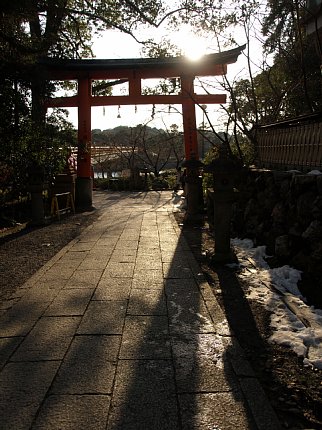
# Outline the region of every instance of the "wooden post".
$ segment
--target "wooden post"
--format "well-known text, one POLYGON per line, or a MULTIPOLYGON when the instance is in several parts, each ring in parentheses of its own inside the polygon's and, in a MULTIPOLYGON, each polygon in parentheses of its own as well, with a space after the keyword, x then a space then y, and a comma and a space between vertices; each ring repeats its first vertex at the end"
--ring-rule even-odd
POLYGON ((87 78, 78 80, 78 96, 79 100, 78 109, 78 144, 77 167, 77 177, 89 178, 91 175, 91 105, 90 101, 91 93, 91 81, 87 78))

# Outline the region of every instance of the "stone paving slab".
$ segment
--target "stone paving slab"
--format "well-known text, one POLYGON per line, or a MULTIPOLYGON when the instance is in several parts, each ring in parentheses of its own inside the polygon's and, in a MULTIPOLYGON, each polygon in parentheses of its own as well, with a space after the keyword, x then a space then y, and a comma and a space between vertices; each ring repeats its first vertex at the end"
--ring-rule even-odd
POLYGON ((243 401, 243 397, 240 393, 232 392, 224 392, 220 393, 204 393, 182 394, 178 397, 182 415, 182 430, 189 430, 194 429, 203 430, 216 429, 233 430, 256 430, 257 428, 248 410, 243 401))
POLYGON ((2 370, 0 374, 0 418, 1 416, 0 429, 7 430, 30 429, 35 416, 47 392, 58 369, 60 363, 57 361, 46 361, 44 362, 32 362, 8 363, 2 370))
POLYGON ((92 300, 105 301, 110 300, 119 301, 128 300, 130 294, 132 282, 132 278, 111 278, 105 277, 101 278, 92 298, 92 300))
POLYGON ((30 288, 23 296, 23 301, 26 305, 28 303, 33 304, 40 303, 44 304, 46 303, 49 305, 57 296, 62 288, 64 284, 59 281, 55 286, 46 283, 42 285, 37 284, 30 288))
POLYGON ((0 317, 0 337, 16 337, 23 336, 27 335, 34 325, 44 312, 48 304, 44 302, 42 303, 37 303, 25 302, 21 299, 18 303, 14 304, 9 310, 0 317))
POLYGON ((132 288, 127 311, 127 315, 162 315, 166 316, 167 312, 166 301, 164 293, 162 290, 152 289, 151 290, 145 289, 144 293, 141 289, 132 288))
POLYGON ((89 305, 77 330, 77 334, 104 334, 109 335, 122 334, 127 303, 126 301, 92 301, 89 305))
POLYGON ((111 256, 109 260, 110 262, 123 263, 135 263, 136 261, 136 255, 137 251, 135 250, 127 249, 129 250, 115 250, 111 256))
POLYGON ((141 277, 137 277, 132 280, 132 286, 133 288, 142 289, 155 289, 159 290, 159 289, 163 290, 164 286, 163 278, 161 279, 152 277, 152 279, 147 278, 141 277))
POLYGON ((67 268, 68 267, 72 267, 76 269, 83 260, 94 251, 68 251, 62 256, 60 260, 60 264, 65 264, 67 268))
POLYGON ((115 262, 111 261, 107 266, 103 273, 103 277, 110 277, 121 278, 125 277, 128 278, 132 278, 133 276, 135 264, 134 263, 124 262, 115 262))
POLYGON ((236 380, 229 358, 227 357, 225 339, 218 335, 211 333, 209 334, 199 334, 194 336, 177 338, 172 342, 178 392, 183 393, 189 392, 193 381, 195 391, 212 393, 221 392, 238 391, 239 385, 236 380))
POLYGON ((121 340, 121 336, 79 336, 75 337, 54 382, 51 393, 56 394, 111 394, 116 370, 116 362, 121 340))
POLYGON ((172 430, 180 428, 179 417, 177 405, 173 368, 170 360, 132 360, 130 361, 122 361, 118 369, 113 399, 113 403, 111 409, 107 429, 111 430, 120 429, 137 430, 141 429, 172 430))
POLYGON ((106 430, 106 425, 107 417, 110 405, 110 397, 105 395, 50 395, 46 399, 44 404, 36 421, 32 427, 32 430, 81 430, 106 430))
POLYGON ((0 430, 102 430, 168 430, 210 430, 279 430, 279 423, 229 326, 225 315, 215 298, 174 219, 170 192, 128 193, 96 192, 93 197, 100 214, 97 220, 51 259, 0 307, 0 430))
POLYGON ((78 269, 85 270, 96 270, 102 272, 106 267, 108 260, 109 262, 110 255, 105 252, 102 254, 97 252, 96 254, 90 253, 86 256, 80 264, 78 269))
POLYGON ((141 359, 171 359, 171 350, 169 333, 168 328, 168 319, 164 316, 154 315, 153 317, 149 316, 128 316, 125 321, 125 325, 122 340, 120 355, 120 359, 132 359, 136 358, 141 359))
POLYGON ((83 315, 85 311, 93 293, 94 289, 84 288, 77 288, 73 289, 64 290, 58 293, 51 303, 43 315, 47 316, 72 316, 83 315))
POLYGON ((58 264, 53 266, 53 267, 46 271, 45 275, 41 279, 49 282, 58 280, 60 281, 69 280, 72 275, 75 271, 76 267, 71 265, 67 265, 63 263, 62 264, 58 263, 58 264))
POLYGON ((77 327, 80 321, 80 317, 42 317, 36 324, 13 355, 10 361, 33 361, 56 360, 62 360, 76 332, 77 327))
POLYGON ((6 363, 9 359, 10 357, 20 344, 23 341, 24 337, 9 337, 7 338, 0 338, 0 370, 6 363))
POLYGON ((153 284, 162 283, 163 285, 163 271, 160 269, 147 269, 145 270, 137 270, 133 275, 133 282, 137 287, 140 283, 144 284, 149 283, 153 284))
POLYGON ((83 270, 80 268, 71 275, 66 283, 64 288, 83 288, 87 289, 93 287, 91 288, 95 288, 103 274, 103 270, 95 270, 93 269, 83 270))

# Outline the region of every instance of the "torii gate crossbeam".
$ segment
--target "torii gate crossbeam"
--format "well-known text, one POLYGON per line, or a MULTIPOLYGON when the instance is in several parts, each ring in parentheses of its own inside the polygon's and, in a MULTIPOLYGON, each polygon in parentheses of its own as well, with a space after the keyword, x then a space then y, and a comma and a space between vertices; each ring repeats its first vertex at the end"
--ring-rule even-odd
POLYGON ((198 150, 196 120, 195 115, 195 104, 220 104, 226 102, 226 94, 194 94, 194 80, 196 76, 211 76, 222 75, 227 72, 227 64, 235 63, 244 46, 224 52, 206 55, 198 61, 190 61, 184 57, 178 57, 158 59, 154 58, 95 60, 60 60, 48 58, 42 60, 41 64, 44 68, 45 77, 49 80, 78 80, 78 92, 76 96, 52 98, 46 101, 46 107, 78 107, 78 148, 76 194, 76 203, 78 207, 92 207, 91 160, 91 106, 128 105, 155 104, 182 104, 185 153, 186 161, 198 157, 198 150), (181 92, 177 95, 142 95, 141 84, 142 79, 152 79, 154 78, 179 78, 181 83, 181 92), (124 96, 92 96, 92 81, 101 79, 121 79, 129 82, 129 94, 124 96))

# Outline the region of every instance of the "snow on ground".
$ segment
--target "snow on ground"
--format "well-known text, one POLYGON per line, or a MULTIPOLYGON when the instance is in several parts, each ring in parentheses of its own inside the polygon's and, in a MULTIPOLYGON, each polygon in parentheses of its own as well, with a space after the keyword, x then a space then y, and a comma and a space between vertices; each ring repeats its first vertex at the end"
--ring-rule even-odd
POLYGON ((175 212, 179 212, 186 209, 186 200, 183 194, 183 190, 180 190, 176 192, 173 192, 172 198, 173 210, 175 212))
MULTIPOLYGON (((322 369, 322 310, 307 305, 305 299, 299 291, 297 284, 301 277, 301 272, 287 265, 271 269, 265 260, 266 252, 266 246, 254 247, 251 239, 232 239, 232 245, 238 258, 238 276, 246 281, 248 288, 246 295, 250 300, 255 300, 261 303, 272 314, 270 323, 274 333, 270 336, 269 341, 291 348, 297 355, 303 358, 304 365, 322 369)), ((172 203, 174 211, 180 211, 186 208, 186 204, 183 192, 173 193, 172 203)), ((318 174, 312 170, 311 174, 318 174)))
POLYGON ((239 262, 239 271, 238 276, 245 281, 248 288, 246 295, 249 299, 259 301, 272 314, 270 323, 274 333, 270 336, 269 341, 291 348, 298 356, 302 357, 305 365, 322 369, 322 310, 307 305, 296 284, 301 278, 301 272, 286 265, 278 268, 271 269, 265 260, 265 246, 254 247, 252 241, 248 239, 241 240, 233 239, 232 244, 239 262))

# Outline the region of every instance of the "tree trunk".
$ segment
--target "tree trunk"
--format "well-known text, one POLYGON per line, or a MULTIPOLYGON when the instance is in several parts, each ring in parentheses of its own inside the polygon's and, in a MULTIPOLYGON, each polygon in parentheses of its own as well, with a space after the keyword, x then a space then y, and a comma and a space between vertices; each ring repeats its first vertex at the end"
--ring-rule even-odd
POLYGON ((44 123, 46 119, 46 108, 44 103, 46 96, 46 81, 41 78, 37 73, 35 77, 32 80, 31 85, 32 105, 31 112, 31 116, 32 120, 36 123, 44 123))

